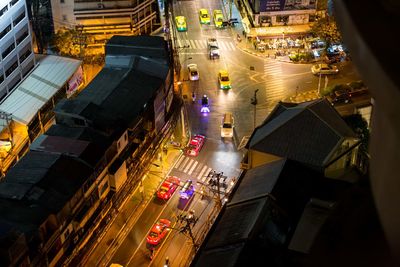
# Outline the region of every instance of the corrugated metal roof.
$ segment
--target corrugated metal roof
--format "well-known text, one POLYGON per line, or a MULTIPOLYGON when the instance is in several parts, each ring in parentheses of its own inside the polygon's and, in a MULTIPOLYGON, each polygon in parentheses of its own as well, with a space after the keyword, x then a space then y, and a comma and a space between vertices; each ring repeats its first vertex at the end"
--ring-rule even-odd
MULTIPOLYGON (((41 108, 59 91, 69 78, 73 75, 80 65, 81 61, 73 59, 51 55, 48 55, 41 60, 36 68, 0 105, 0 110, 12 115, 13 119, 23 124, 28 124, 41 108)), ((2 123, 0 126, 0 130, 7 125, 2 123)))

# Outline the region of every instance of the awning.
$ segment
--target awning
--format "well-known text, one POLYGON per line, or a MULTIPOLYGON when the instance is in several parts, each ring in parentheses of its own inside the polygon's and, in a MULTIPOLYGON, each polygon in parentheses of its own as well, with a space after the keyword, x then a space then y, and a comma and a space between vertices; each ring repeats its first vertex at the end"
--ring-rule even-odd
POLYGON ((295 35, 299 35, 304 34, 310 31, 310 29, 311 29, 309 25, 291 25, 289 26, 281 26, 267 27, 263 27, 251 28, 250 33, 248 36, 255 37, 280 38, 287 37, 295 35))
MULTIPOLYGON (((11 114, 12 119, 22 124, 26 125, 30 123, 40 109, 59 91, 77 70, 81 64, 81 61, 69 58, 50 55, 48 55, 39 61, 37 66, 27 78, 10 94, 6 98, 0 105, 0 110, 8 114, 11 114)), ((4 121, 0 125, 0 132, 8 124, 4 121)))

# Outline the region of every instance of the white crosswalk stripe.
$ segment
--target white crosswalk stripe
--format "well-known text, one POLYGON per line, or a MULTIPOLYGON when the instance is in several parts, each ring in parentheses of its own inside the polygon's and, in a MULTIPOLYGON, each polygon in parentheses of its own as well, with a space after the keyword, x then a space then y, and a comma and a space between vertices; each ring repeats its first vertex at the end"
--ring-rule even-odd
MULTIPOLYGON (((178 40, 177 44, 178 44, 179 47, 183 47, 189 45, 189 48, 186 49, 190 49, 194 50, 203 49, 207 49, 207 40, 178 40)), ((236 47, 234 42, 230 41, 224 41, 220 40, 218 41, 219 49, 222 50, 231 51, 236 50, 236 47)))
POLYGON ((196 167, 198 163, 196 160, 193 165, 189 171, 188 174, 191 175, 193 171, 196 167))
POLYGON ((192 164, 195 162, 193 159, 190 159, 187 165, 186 166, 186 167, 183 172, 187 173, 192 164))
POLYGON ((192 158, 186 156, 182 156, 178 161, 175 166, 175 170, 176 169, 191 176, 196 177, 196 180, 204 183, 206 182, 208 173, 213 169, 205 164, 199 162, 192 158))
POLYGON ((278 62, 274 61, 267 61, 264 65, 264 72, 266 75, 266 77, 270 77, 272 79, 267 79, 266 84, 266 96, 269 101, 278 101, 285 97, 285 93, 284 91, 285 87, 285 83, 284 80, 279 78, 283 73, 282 64, 278 62))
POLYGON ((181 157, 181 159, 179 163, 179 164, 176 165, 176 168, 179 169, 182 163, 183 166, 184 165, 185 165, 188 160, 189 162, 189 158, 185 157, 181 157), (183 163, 182 161, 183 159, 183 163))
POLYGON ((207 167, 208 166, 204 165, 199 174, 197 177, 198 182, 200 180, 201 181, 205 171, 206 171, 207 167))
POLYGON ((209 178, 208 175, 212 169, 213 168, 208 168, 206 172, 205 172, 201 178, 202 179, 199 179, 201 182, 206 183, 208 178, 209 178))

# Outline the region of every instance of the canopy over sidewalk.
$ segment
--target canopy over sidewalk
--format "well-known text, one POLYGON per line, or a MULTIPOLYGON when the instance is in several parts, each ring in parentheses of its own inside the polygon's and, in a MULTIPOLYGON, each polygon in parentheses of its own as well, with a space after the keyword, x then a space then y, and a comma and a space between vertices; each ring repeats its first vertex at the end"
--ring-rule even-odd
MULTIPOLYGON (((37 66, 27 78, 10 94, 4 100, 0 105, 0 111, 10 115, 13 120, 25 125, 29 124, 36 115, 39 110, 54 96, 58 93, 58 92, 78 69, 81 63, 81 61, 73 59, 51 55, 47 55, 40 60, 37 66)), ((0 132, 8 125, 2 117, 0 120, 0 132)))
POLYGON ((288 26, 283 26, 265 27, 251 28, 250 31, 247 36, 249 37, 253 37, 278 38, 283 38, 292 36, 297 35, 304 35, 308 33, 311 29, 312 28, 308 25, 292 25, 288 26))

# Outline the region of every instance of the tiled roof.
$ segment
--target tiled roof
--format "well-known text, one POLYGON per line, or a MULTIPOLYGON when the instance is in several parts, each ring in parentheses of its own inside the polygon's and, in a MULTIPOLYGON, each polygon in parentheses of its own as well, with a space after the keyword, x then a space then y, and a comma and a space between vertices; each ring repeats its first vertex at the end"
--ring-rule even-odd
POLYGON ((277 104, 279 105, 269 117, 264 124, 258 127, 251 138, 248 144, 250 149, 272 154, 298 161, 311 166, 322 167, 326 162, 327 158, 337 145, 341 143, 346 138, 356 136, 326 100, 319 100, 301 104, 294 106, 283 103, 277 104))

